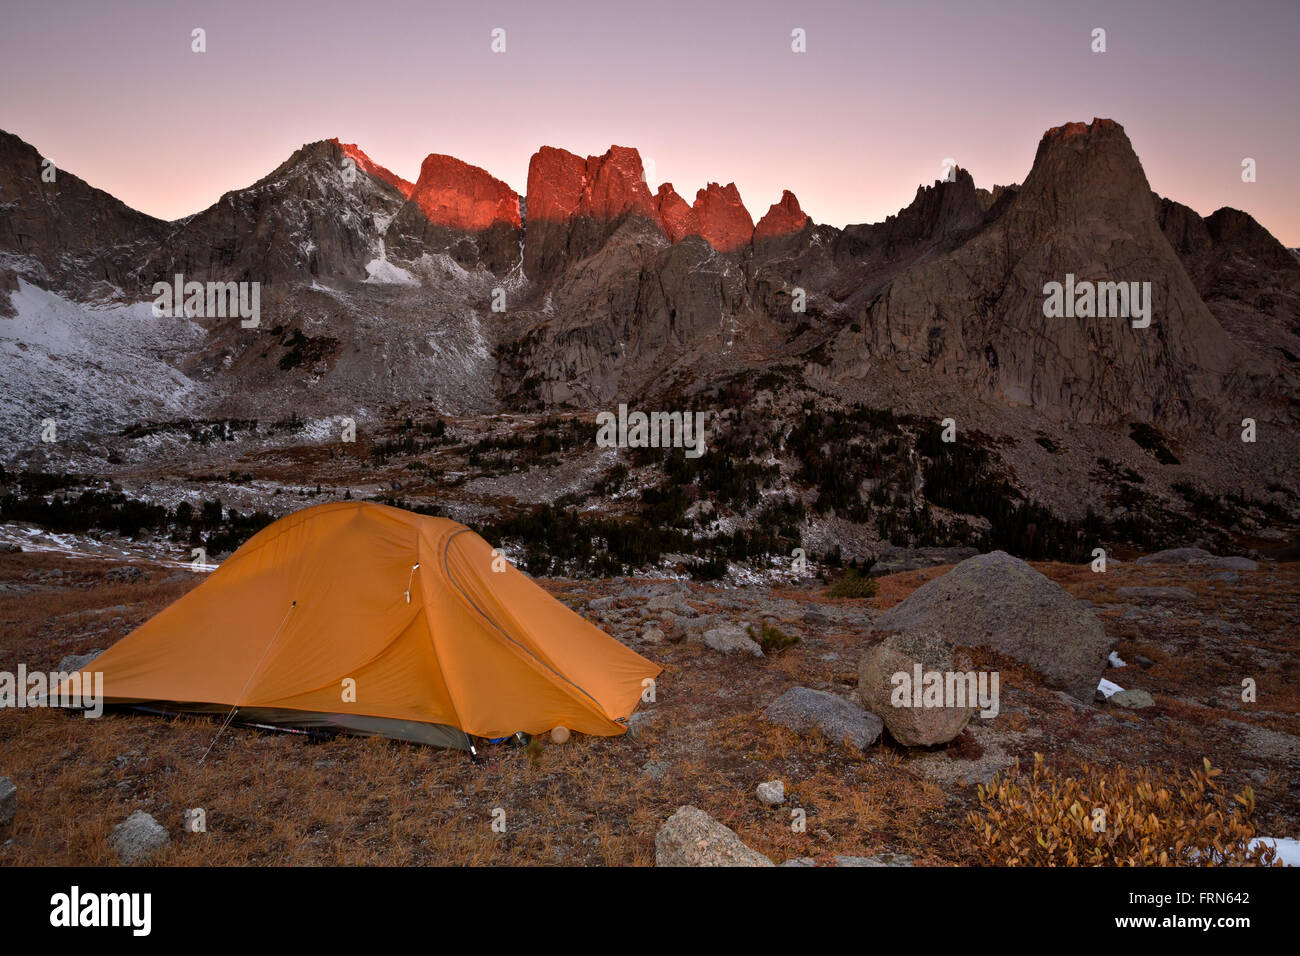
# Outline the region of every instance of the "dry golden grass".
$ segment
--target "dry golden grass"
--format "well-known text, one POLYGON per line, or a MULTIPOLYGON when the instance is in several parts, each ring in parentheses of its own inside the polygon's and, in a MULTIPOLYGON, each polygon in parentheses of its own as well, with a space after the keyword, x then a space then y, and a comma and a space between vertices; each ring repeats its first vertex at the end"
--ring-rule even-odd
MULTIPOLYGON (((884 742, 863 753, 815 735, 801 737, 760 719, 762 709, 789 687, 802 684, 853 696, 858 656, 870 643, 866 618, 948 569, 938 568, 882 578, 875 599, 832 603, 863 609, 863 627, 792 625, 805 639, 772 658, 725 657, 694 643, 660 644, 647 653, 664 666, 652 719, 634 736, 602 739, 577 736, 564 746, 544 742, 534 750, 493 747, 480 767, 463 754, 380 740, 339 737, 325 742, 234 727, 224 733, 204 765, 198 762, 218 728, 210 719, 111 714, 98 721, 40 709, 0 712, 0 772, 20 787, 18 818, 0 832, 0 865, 115 864, 106 839, 114 826, 138 808, 153 814, 173 836, 159 863, 181 865, 652 865, 655 832, 678 807, 691 803, 737 831, 747 843, 775 859, 906 852, 925 864, 972 864, 986 859, 965 816, 978 807, 976 787, 944 783, 931 772, 935 761, 959 771, 976 765, 991 741, 1023 761, 1042 750, 1064 773, 1097 756, 1136 764, 1190 766, 1207 754, 1238 790, 1258 762, 1243 762, 1237 733, 1219 727, 1224 718, 1300 734, 1300 723, 1279 704, 1297 700, 1300 633, 1295 624, 1300 568, 1285 566, 1243 577, 1242 589, 1207 594, 1159 635, 1111 616, 1103 618, 1125 654, 1143 654, 1155 662, 1137 682, 1157 695, 1158 708, 1132 713, 1071 706, 1046 689, 1030 670, 975 649, 973 665, 1000 669, 1005 712, 968 740, 929 756, 884 742), (1230 684, 1244 665, 1251 667, 1271 700, 1261 713, 1201 703, 1210 689, 1230 684), (1237 642, 1243 659, 1225 660, 1222 640, 1197 622, 1232 611, 1251 631, 1237 642), (757 782, 784 779, 787 804, 765 808, 753 796, 757 782), (184 833, 181 814, 193 806, 207 811, 207 834, 184 833), (791 829, 791 809, 806 812, 806 831, 791 829), (493 832, 493 811, 505 813, 505 833, 493 832)), ((0 668, 54 666, 62 655, 107 646, 198 583, 194 575, 154 568, 139 584, 105 584, 106 562, 25 554, 0 556, 0 581, 30 591, 0 591, 0 668)), ((1123 565, 1103 582, 1085 568, 1044 564, 1043 571, 1080 597, 1112 602, 1116 586, 1153 583, 1185 584, 1178 574, 1123 565)), ((1300 798, 1277 772, 1256 787, 1260 830, 1288 836, 1300 820, 1300 798)), ((610 582, 546 581, 556 595, 587 598, 612 593, 610 582)), ((813 607, 831 602, 822 592, 783 588, 770 593, 813 607)), ((695 587, 689 601, 705 614, 723 611, 712 588, 695 587)))

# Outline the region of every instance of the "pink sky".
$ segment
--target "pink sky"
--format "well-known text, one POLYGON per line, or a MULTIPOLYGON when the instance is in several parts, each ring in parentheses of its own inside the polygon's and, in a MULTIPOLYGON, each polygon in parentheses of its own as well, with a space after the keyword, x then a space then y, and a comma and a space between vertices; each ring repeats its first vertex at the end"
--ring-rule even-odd
POLYGON ((476 3, 225 0, 221 2, 51 0, 8 6, 0 39, 0 127, 23 137, 59 165, 145 212, 170 220, 197 211, 266 174, 303 143, 335 136, 360 145, 375 161, 414 181, 425 154, 442 151, 485 168, 523 193, 529 157, 543 143, 594 155, 614 143, 636 147, 655 164, 651 186, 670 180, 689 201, 706 181, 735 182, 756 220, 789 187, 815 220, 832 224, 879 221, 910 202, 918 185, 938 179, 944 157, 954 157, 982 186, 1024 180, 1043 130, 1070 121, 1109 116, 1124 125, 1156 191, 1206 214, 1226 204, 1248 211, 1287 245, 1300 246, 1300 128, 1296 105, 1300 98, 1300 3, 1290 0, 1081 3, 1021 2, 654 2, 476 3), (789 35, 796 26, 806 30, 808 53, 792 54, 789 35), (1092 28, 1107 29, 1107 53, 1090 52, 1092 28), (190 52, 190 31, 206 29, 208 53, 190 52), (492 28, 506 29, 507 53, 489 51, 492 28), (1258 182, 1241 183, 1242 158, 1257 160, 1258 182))

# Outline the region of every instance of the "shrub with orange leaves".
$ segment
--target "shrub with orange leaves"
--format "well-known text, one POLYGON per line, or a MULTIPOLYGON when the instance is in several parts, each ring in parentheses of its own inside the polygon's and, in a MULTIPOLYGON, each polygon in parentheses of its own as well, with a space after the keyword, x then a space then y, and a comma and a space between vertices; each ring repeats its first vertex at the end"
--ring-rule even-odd
POLYGON ((1184 777, 1146 768, 1102 768, 1085 763, 1080 777, 1061 775, 1045 764, 1042 754, 1035 753, 1032 774, 1025 774, 1018 764, 978 790, 980 811, 967 814, 985 857, 995 865, 1060 866, 1277 865, 1276 850, 1268 844, 1251 845, 1256 833, 1252 818, 1256 800, 1250 786, 1229 798, 1215 778, 1223 773, 1207 761, 1184 777))

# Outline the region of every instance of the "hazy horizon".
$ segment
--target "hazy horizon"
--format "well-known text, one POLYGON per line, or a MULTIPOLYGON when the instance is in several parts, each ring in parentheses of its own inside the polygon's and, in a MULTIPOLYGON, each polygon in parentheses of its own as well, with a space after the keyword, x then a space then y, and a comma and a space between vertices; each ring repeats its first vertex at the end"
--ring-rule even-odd
POLYGON ((1250 3, 1156 2, 1134 10, 1119 2, 1060 5, 965 3, 664 4, 626 9, 580 2, 555 13, 516 3, 497 3, 490 12, 403 0, 363 8, 340 2, 259 4, 143 1, 119 5, 58 0, 9 10, 1 52, 0 127, 21 137, 63 168, 141 211, 170 221, 194 214, 266 175, 305 143, 333 137, 356 144, 377 163, 414 182, 425 155, 444 152, 485 169, 524 194, 529 157, 543 144, 598 155, 614 144, 636 147, 654 166, 649 185, 670 182, 688 202, 707 181, 735 182, 756 221, 788 187, 815 221, 836 226, 882 220, 910 203, 918 187, 938 179, 947 156, 969 170, 980 187, 1024 181, 1043 131, 1068 122, 1108 117, 1124 125, 1154 190, 1205 215, 1224 205, 1246 210, 1288 247, 1300 245, 1300 184, 1284 172, 1300 148, 1295 112, 1300 75, 1294 64, 1300 7, 1277 0, 1250 3), (1258 182, 1242 183, 1241 161, 1248 156, 1258 163, 1258 182), (207 53, 191 53, 191 29, 206 30, 207 53), (1090 51, 1093 28, 1106 29, 1106 53, 1090 51), (506 53, 491 52, 491 30, 506 30, 506 53), (806 30, 806 54, 790 51, 794 28, 806 30))

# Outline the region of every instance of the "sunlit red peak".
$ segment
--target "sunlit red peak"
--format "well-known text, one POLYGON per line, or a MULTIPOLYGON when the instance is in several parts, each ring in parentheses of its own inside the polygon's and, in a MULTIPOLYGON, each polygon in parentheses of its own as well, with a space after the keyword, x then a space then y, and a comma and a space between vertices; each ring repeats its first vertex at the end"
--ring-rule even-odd
POLYGON ((710 182, 705 188, 698 191, 693 209, 699 221, 702 236, 718 251, 731 251, 750 243, 754 233, 754 226, 752 218, 745 207, 734 183, 728 183, 725 187, 710 182))
POLYGON ((338 138, 332 138, 328 141, 339 147, 346 157, 351 158, 359 169, 399 190, 403 195, 409 198, 414 190, 415 185, 393 173, 388 169, 373 162, 357 145, 341 143, 338 138))
POLYGON ((419 178, 410 197, 432 223, 466 231, 483 231, 499 222, 518 228, 521 224, 518 194, 505 183, 479 168, 447 155, 432 154, 423 161, 419 178))
POLYGON ((772 205, 756 226, 754 234, 756 238, 769 238, 799 231, 811 220, 801 209, 798 200, 790 190, 784 190, 781 199, 772 205))

